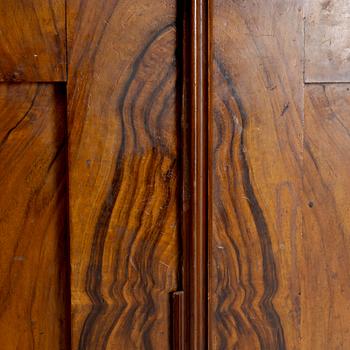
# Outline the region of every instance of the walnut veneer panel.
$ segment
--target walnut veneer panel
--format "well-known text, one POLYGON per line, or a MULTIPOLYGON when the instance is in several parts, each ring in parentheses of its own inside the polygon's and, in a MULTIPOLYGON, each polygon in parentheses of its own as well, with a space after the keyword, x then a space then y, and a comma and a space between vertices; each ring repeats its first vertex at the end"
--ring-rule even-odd
POLYGON ((325 350, 350 348, 350 277, 349 273, 350 261, 350 185, 349 181, 350 167, 350 85, 342 84, 340 85, 308 85, 305 91, 305 130, 304 169, 304 192, 305 196, 303 209, 304 217, 303 242, 302 287, 302 345, 301 350, 316 349, 325 350))
POLYGON ((298 246, 301 234, 302 145, 303 79, 303 0, 279 0, 237 1, 215 0, 213 4, 213 32, 212 37, 213 59, 212 106, 211 181, 212 211, 209 312, 210 317, 209 336, 211 349, 267 350, 278 349, 300 349, 300 292, 298 268, 298 246))
POLYGON ((65 19, 65 0, 27 0, 23 1, 17 0, 0 0, 0 81, 16 81, 37 82, 64 81, 66 78, 66 48, 65 19))
POLYGON ((68 1, 69 67, 70 78, 68 83, 70 194, 72 321, 73 349, 170 349, 170 322, 169 293, 177 288, 178 260, 177 187, 177 126, 179 119, 176 110, 176 87, 177 71, 175 61, 176 37, 175 26, 176 2, 145 0, 134 2, 122 1, 68 1))
POLYGON ((67 241, 66 194, 66 146, 65 93, 61 86, 29 84, 0 84, 0 275, 0 343, 2 349, 10 350, 14 349, 33 350, 51 349, 56 350, 69 349, 69 301, 67 241))

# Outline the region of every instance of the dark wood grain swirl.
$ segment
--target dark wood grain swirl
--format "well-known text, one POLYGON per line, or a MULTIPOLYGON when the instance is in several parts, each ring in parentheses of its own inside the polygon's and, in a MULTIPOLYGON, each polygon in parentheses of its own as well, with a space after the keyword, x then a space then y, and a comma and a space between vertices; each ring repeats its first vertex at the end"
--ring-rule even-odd
MULTIPOLYGON (((274 348, 279 349, 285 349, 285 342, 281 322, 272 302, 278 288, 275 261, 270 234, 266 219, 254 191, 245 149, 247 135, 246 131, 249 122, 247 113, 228 73, 220 61, 215 60, 214 65, 217 91, 221 93, 220 102, 215 105, 214 113, 215 117, 215 129, 214 160, 213 167, 227 182, 214 181, 214 193, 218 195, 221 191, 227 191, 224 206, 221 200, 216 202, 214 213, 225 227, 226 236, 231 234, 230 226, 234 225, 231 221, 235 217, 237 226, 234 231, 242 233, 240 237, 236 235, 232 237, 228 236, 229 246, 215 246, 217 262, 223 259, 219 250, 231 249, 236 255, 236 290, 232 291, 232 295, 225 295, 225 289, 219 292, 218 301, 215 317, 220 322, 226 322, 221 318, 221 314, 226 308, 227 298, 233 298, 230 302, 234 305, 237 300, 237 294, 245 294, 241 306, 241 312, 236 311, 231 315, 238 330, 244 334, 249 334, 249 330, 255 333, 262 349, 274 348), (258 292, 254 284, 251 269, 257 259, 261 265, 262 282, 264 287, 259 302, 259 308, 254 307, 254 300, 258 292), (242 276, 245 269, 248 276, 242 276)), ((227 348, 224 334, 222 334, 222 349, 227 348)), ((225 269, 234 267, 228 265, 225 269)), ((225 274, 221 270, 219 274, 225 274)))
POLYGON ((301 216, 302 114, 303 79, 302 72, 302 46, 303 42, 301 2, 296 0, 284 1, 257 1, 253 3, 217 0, 213 2, 213 26, 212 43, 214 56, 212 86, 212 129, 211 158, 212 238, 210 243, 209 314, 209 336, 211 349, 237 349, 241 350, 264 349, 300 349, 300 292, 297 256, 301 230, 301 216))
POLYGON ((95 1, 84 2, 85 9, 81 12, 74 12, 81 7, 78 2, 72 3, 69 14, 72 33, 70 70, 72 79, 69 85, 70 104, 69 109, 70 128, 71 250, 73 268, 72 283, 73 325, 73 349, 170 349, 170 322, 169 293, 177 288, 178 247, 177 218, 177 150, 176 89, 177 71, 175 61, 176 36, 174 25, 174 9, 170 2, 153 3, 144 1, 136 5, 125 1, 109 2, 102 7, 95 1), (89 46, 83 47, 80 40, 92 35, 89 46), (95 21, 95 32, 91 27, 91 21, 95 21), (137 18, 142 15, 140 23, 137 18))

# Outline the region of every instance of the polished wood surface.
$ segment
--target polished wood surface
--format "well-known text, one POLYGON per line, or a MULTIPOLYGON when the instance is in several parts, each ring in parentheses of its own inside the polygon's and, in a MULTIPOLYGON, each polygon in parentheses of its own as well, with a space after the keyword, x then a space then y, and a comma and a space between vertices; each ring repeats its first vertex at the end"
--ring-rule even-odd
POLYGON ((308 82, 350 82, 350 27, 349 23, 350 9, 350 2, 346 0, 305 0, 305 80, 308 82))
POLYGON ((68 86, 70 226, 71 231, 72 349, 170 349, 171 322, 169 293, 177 289, 179 251, 178 242, 178 187, 177 183, 178 167, 178 123, 176 101, 177 68, 175 60, 176 38, 175 25, 176 1, 112 1, 102 2, 95 0, 81 1, 76 0, 68 2, 69 81, 68 86))
POLYGON ((251 2, 214 0, 213 5, 213 24, 212 45, 214 54, 212 92, 212 158, 211 165, 212 229, 209 284, 210 316, 209 329, 210 349, 268 350, 277 349, 300 349, 300 292, 297 261, 298 243, 301 234, 302 144, 303 66, 303 2, 296 0, 262 0, 251 2))
POLYGON ((312 349, 326 350, 331 349, 350 349, 350 278, 349 274, 350 258, 350 186, 349 182, 350 164, 350 83, 340 85, 308 85, 305 91, 305 138, 304 161, 304 198, 303 202, 304 224, 302 244, 303 252, 303 262, 301 272, 302 292, 301 315, 302 325, 301 330, 302 346, 299 348, 305 350, 312 349))
POLYGON ((349 212, 350 96, 350 4, 344 0, 256 0, 252 1, 194 0, 185 2, 173 0, 107 0, 33 1, 0 1, 0 349, 98 350, 130 349, 219 350, 337 350, 350 348, 349 212))
POLYGON ((171 349, 174 350, 185 350, 187 345, 186 344, 186 332, 187 322, 185 311, 185 296, 183 291, 177 291, 172 294, 172 309, 171 311, 173 316, 172 321, 172 326, 173 330, 172 335, 172 343, 173 345, 171 349))
POLYGON ((46 0, 28 0, 24 1, 16 0, 2 0, 0 3, 0 81, 9 81, 42 82, 65 81, 66 77, 66 66, 65 64, 66 56, 65 11, 65 0, 59 0, 52 1, 46 0))
POLYGON ((1 249, 0 260, 0 348, 6 350, 18 349, 29 350, 49 349, 56 350, 69 349, 69 289, 67 272, 68 268, 67 243, 66 195, 65 100, 64 87, 42 84, 0 84, 0 245, 1 249))
MULTIPOLYGON (((185 23, 188 23, 185 34, 183 45, 185 50, 183 76, 183 81, 186 85, 184 92, 188 95, 182 97, 186 104, 185 122, 188 129, 188 150, 186 149, 187 143, 182 143, 182 150, 189 153, 189 174, 187 193, 189 204, 189 229, 183 232, 184 278, 184 284, 186 316, 186 349, 198 350, 207 349, 207 272, 208 212, 208 125, 209 115, 208 92, 209 74, 208 70, 209 52, 208 31, 209 27, 208 8, 208 1, 202 0, 192 0, 184 9, 185 23)), ((185 175, 187 169, 183 169, 185 175)), ((184 201, 183 205, 188 205, 184 201)), ((185 223, 188 218, 184 218, 185 223)))
POLYGON ((24 1, 14 0, 0 0, 0 31, 1 35, 0 44, 0 81, 10 81, 41 82, 66 81, 66 42, 65 19, 65 0, 59 0, 52 1, 46 0, 28 0, 24 1))

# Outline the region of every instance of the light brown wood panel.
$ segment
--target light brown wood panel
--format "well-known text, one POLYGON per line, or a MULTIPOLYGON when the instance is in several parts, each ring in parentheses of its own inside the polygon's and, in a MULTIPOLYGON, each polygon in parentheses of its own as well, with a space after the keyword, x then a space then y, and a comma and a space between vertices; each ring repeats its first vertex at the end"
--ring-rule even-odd
POLYGON ((300 349, 300 309, 298 273, 298 244, 301 233, 301 192, 303 85, 303 0, 279 0, 237 1, 215 0, 213 4, 213 25, 212 44, 214 56, 212 86, 212 120, 211 167, 212 230, 209 288, 209 333, 211 349, 267 350, 278 349, 300 349))
POLYGON ((305 80, 308 82, 350 82, 350 2, 347 0, 307 0, 305 3, 306 10, 305 29, 305 80))
POLYGON ((305 136, 304 159, 304 191, 305 195, 303 208, 304 224, 302 244, 304 260, 302 266, 302 301, 301 305, 302 315, 302 350, 317 349, 322 350, 350 348, 350 218, 350 185, 349 181, 350 167, 350 85, 310 85, 306 87, 305 96, 305 136))
POLYGON ((68 263, 67 249, 66 191, 65 166, 66 162, 65 131, 65 88, 48 85, 28 84, 15 85, 0 84, 0 248, 0 347, 7 350, 18 349, 29 350, 44 349, 61 350, 69 348, 69 316, 67 312, 69 305, 69 291, 67 271, 68 263))
POLYGON ((177 71, 175 61, 176 35, 174 23, 176 14, 175 1, 161 1, 143 0, 136 2, 122 1, 68 1, 69 63, 68 105, 69 122, 70 209, 72 286, 72 349, 170 349, 170 334, 169 293, 177 288, 178 261, 177 196, 177 149, 178 145, 177 126, 179 119, 176 109, 176 85, 177 71))
POLYGON ((65 10, 65 0, 27 0, 23 1, 19 0, 0 0, 0 81, 16 81, 37 82, 64 81, 66 78, 66 67, 65 63, 66 57, 65 10))

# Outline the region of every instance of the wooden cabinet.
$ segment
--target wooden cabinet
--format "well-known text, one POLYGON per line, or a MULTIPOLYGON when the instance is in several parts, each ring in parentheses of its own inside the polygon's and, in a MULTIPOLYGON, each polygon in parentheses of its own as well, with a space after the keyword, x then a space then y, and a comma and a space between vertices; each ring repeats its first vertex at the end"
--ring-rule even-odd
POLYGON ((350 184, 347 177, 350 169, 350 87, 349 6, 346 1, 298 0, 231 1, 227 0, 158 1, 96 0, 23 1, 5 0, 0 3, 0 334, 1 349, 8 350, 110 350, 114 349, 177 350, 337 350, 350 348, 350 220, 350 184))

